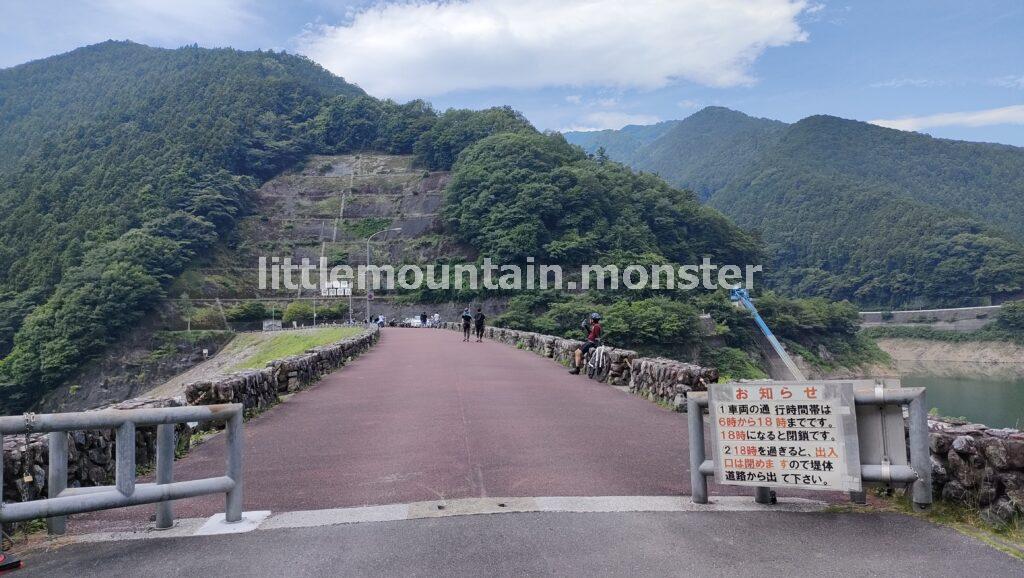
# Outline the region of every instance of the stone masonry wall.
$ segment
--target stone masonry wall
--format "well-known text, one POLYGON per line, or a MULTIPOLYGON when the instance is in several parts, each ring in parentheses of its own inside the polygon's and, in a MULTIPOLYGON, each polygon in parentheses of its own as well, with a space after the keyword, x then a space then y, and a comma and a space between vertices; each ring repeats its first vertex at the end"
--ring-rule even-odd
POLYGON ((965 504, 979 509, 986 522, 996 526, 1008 523, 1016 516, 1024 514, 1024 432, 1011 428, 997 429, 952 419, 934 419, 929 421, 933 487, 934 495, 947 501, 965 504))
MULTIPOLYGON (((708 384, 718 381, 718 370, 669 359, 639 357, 635 351, 609 347, 610 369, 609 374, 603 381, 612 385, 628 386, 631 392, 648 397, 654 401, 673 404, 677 408, 681 408, 688 391, 705 391, 708 384)), ((551 358, 565 366, 569 365, 576 349, 584 342, 530 332, 497 327, 485 327, 484 337, 522 349, 530 350, 542 356, 551 358)), ((456 331, 462 331, 460 323, 443 323, 443 328, 456 331)))
MULTIPOLYGON (((372 326, 359 335, 339 342, 314 348, 303 354, 271 362, 263 369, 231 374, 217 380, 188 384, 184 398, 153 399, 141 397, 98 409, 127 409, 232 403, 242 403, 246 410, 258 412, 276 403, 281 394, 297 391, 317 381, 324 375, 343 366, 350 359, 365 351, 379 339, 379 328, 372 326)), ((48 450, 46 434, 29 434, 27 441, 24 435, 9 435, 3 437, 3 501, 27 501, 46 497, 48 450)), ((69 432, 68 487, 96 486, 111 483, 115 470, 115 433, 111 430, 69 432)), ((145 466, 153 463, 156 455, 156 427, 138 428, 136 435, 136 463, 145 466)), ((194 430, 185 423, 177 425, 178 453, 187 451, 194 430)))
POLYGON ((199 381, 186 386, 185 399, 189 405, 205 405, 229 403, 242 403, 247 410, 261 411, 277 402, 280 395, 296 391, 318 381, 322 376, 343 366, 347 360, 360 354, 374 344, 379 338, 379 328, 371 326, 367 331, 357 336, 331 344, 312 348, 303 354, 269 362, 264 369, 239 372, 211 381, 199 381))

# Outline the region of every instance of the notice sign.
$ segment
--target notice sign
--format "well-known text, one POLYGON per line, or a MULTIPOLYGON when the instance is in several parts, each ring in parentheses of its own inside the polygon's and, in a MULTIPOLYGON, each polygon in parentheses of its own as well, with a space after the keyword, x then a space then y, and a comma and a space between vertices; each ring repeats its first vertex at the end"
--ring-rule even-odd
POLYGON ((711 384, 709 394, 711 429, 716 449, 716 482, 723 484, 842 491, 861 491, 860 465, 852 382, 764 382, 711 384))

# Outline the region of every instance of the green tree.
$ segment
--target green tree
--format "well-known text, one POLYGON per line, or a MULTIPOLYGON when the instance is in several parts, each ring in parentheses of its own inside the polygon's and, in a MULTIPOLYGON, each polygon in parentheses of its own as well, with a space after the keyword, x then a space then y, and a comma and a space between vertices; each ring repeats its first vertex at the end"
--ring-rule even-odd
POLYGON ((286 323, 290 323, 294 322, 302 324, 313 320, 313 309, 311 303, 304 301, 293 301, 286 307, 281 320, 286 323))

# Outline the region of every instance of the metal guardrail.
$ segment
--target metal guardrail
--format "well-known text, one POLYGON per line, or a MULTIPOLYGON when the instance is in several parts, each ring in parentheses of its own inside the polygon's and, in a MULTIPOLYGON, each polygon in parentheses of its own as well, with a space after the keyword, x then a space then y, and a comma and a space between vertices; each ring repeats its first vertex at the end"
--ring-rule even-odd
MULTIPOLYGON (((226 493, 225 518, 227 522, 239 522, 242 516, 243 404, 213 405, 99 411, 0 417, 0 447, 4 435, 48 432, 49 470, 47 482, 48 498, 24 502, 0 503, 0 522, 5 523, 46 518, 50 534, 65 533, 67 515, 157 502, 156 529, 166 529, 173 525, 172 500, 218 493, 226 493), (173 482, 173 465, 175 450, 175 425, 179 423, 224 421, 226 425, 227 464, 225 476, 178 482, 173 482), (67 488, 68 451, 68 431, 116 429, 116 462, 115 485, 77 488, 67 488), (136 483, 135 433, 138 426, 155 426, 157 431, 156 483, 136 483)), ((0 492, 2 492, 3 466, 0 459, 0 492)))
MULTIPOLYGON (((861 479, 865 482, 896 483, 912 483, 912 502, 919 510, 927 507, 933 502, 928 438, 927 411, 925 407, 925 387, 899 388, 884 388, 880 386, 872 389, 858 389, 854 391, 855 407, 876 407, 890 405, 907 406, 908 412, 910 465, 870 464, 861 464, 861 479)), ((708 484, 707 477, 714 476, 715 468, 713 461, 706 458, 703 411, 709 404, 707 392, 691 392, 687 397, 691 484, 692 502, 699 504, 708 504, 708 484)), ((770 487, 757 487, 755 497, 757 503, 769 503, 771 499, 770 487)))

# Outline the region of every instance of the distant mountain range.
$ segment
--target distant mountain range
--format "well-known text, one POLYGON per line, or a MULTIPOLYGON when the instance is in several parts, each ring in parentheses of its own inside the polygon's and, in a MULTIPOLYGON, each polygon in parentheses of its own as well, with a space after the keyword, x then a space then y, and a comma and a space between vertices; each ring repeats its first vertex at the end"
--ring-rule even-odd
POLYGON ((691 190, 764 239, 771 262, 770 284, 788 292, 856 301, 866 305, 889 307, 976 304, 1021 295, 1024 273, 1024 149, 1011 146, 946 140, 829 116, 811 116, 793 124, 751 117, 722 107, 708 107, 687 118, 646 127, 630 126, 617 131, 569 132, 565 138, 595 155, 601 147, 608 156, 642 171, 657 173, 674 185, 691 190))

